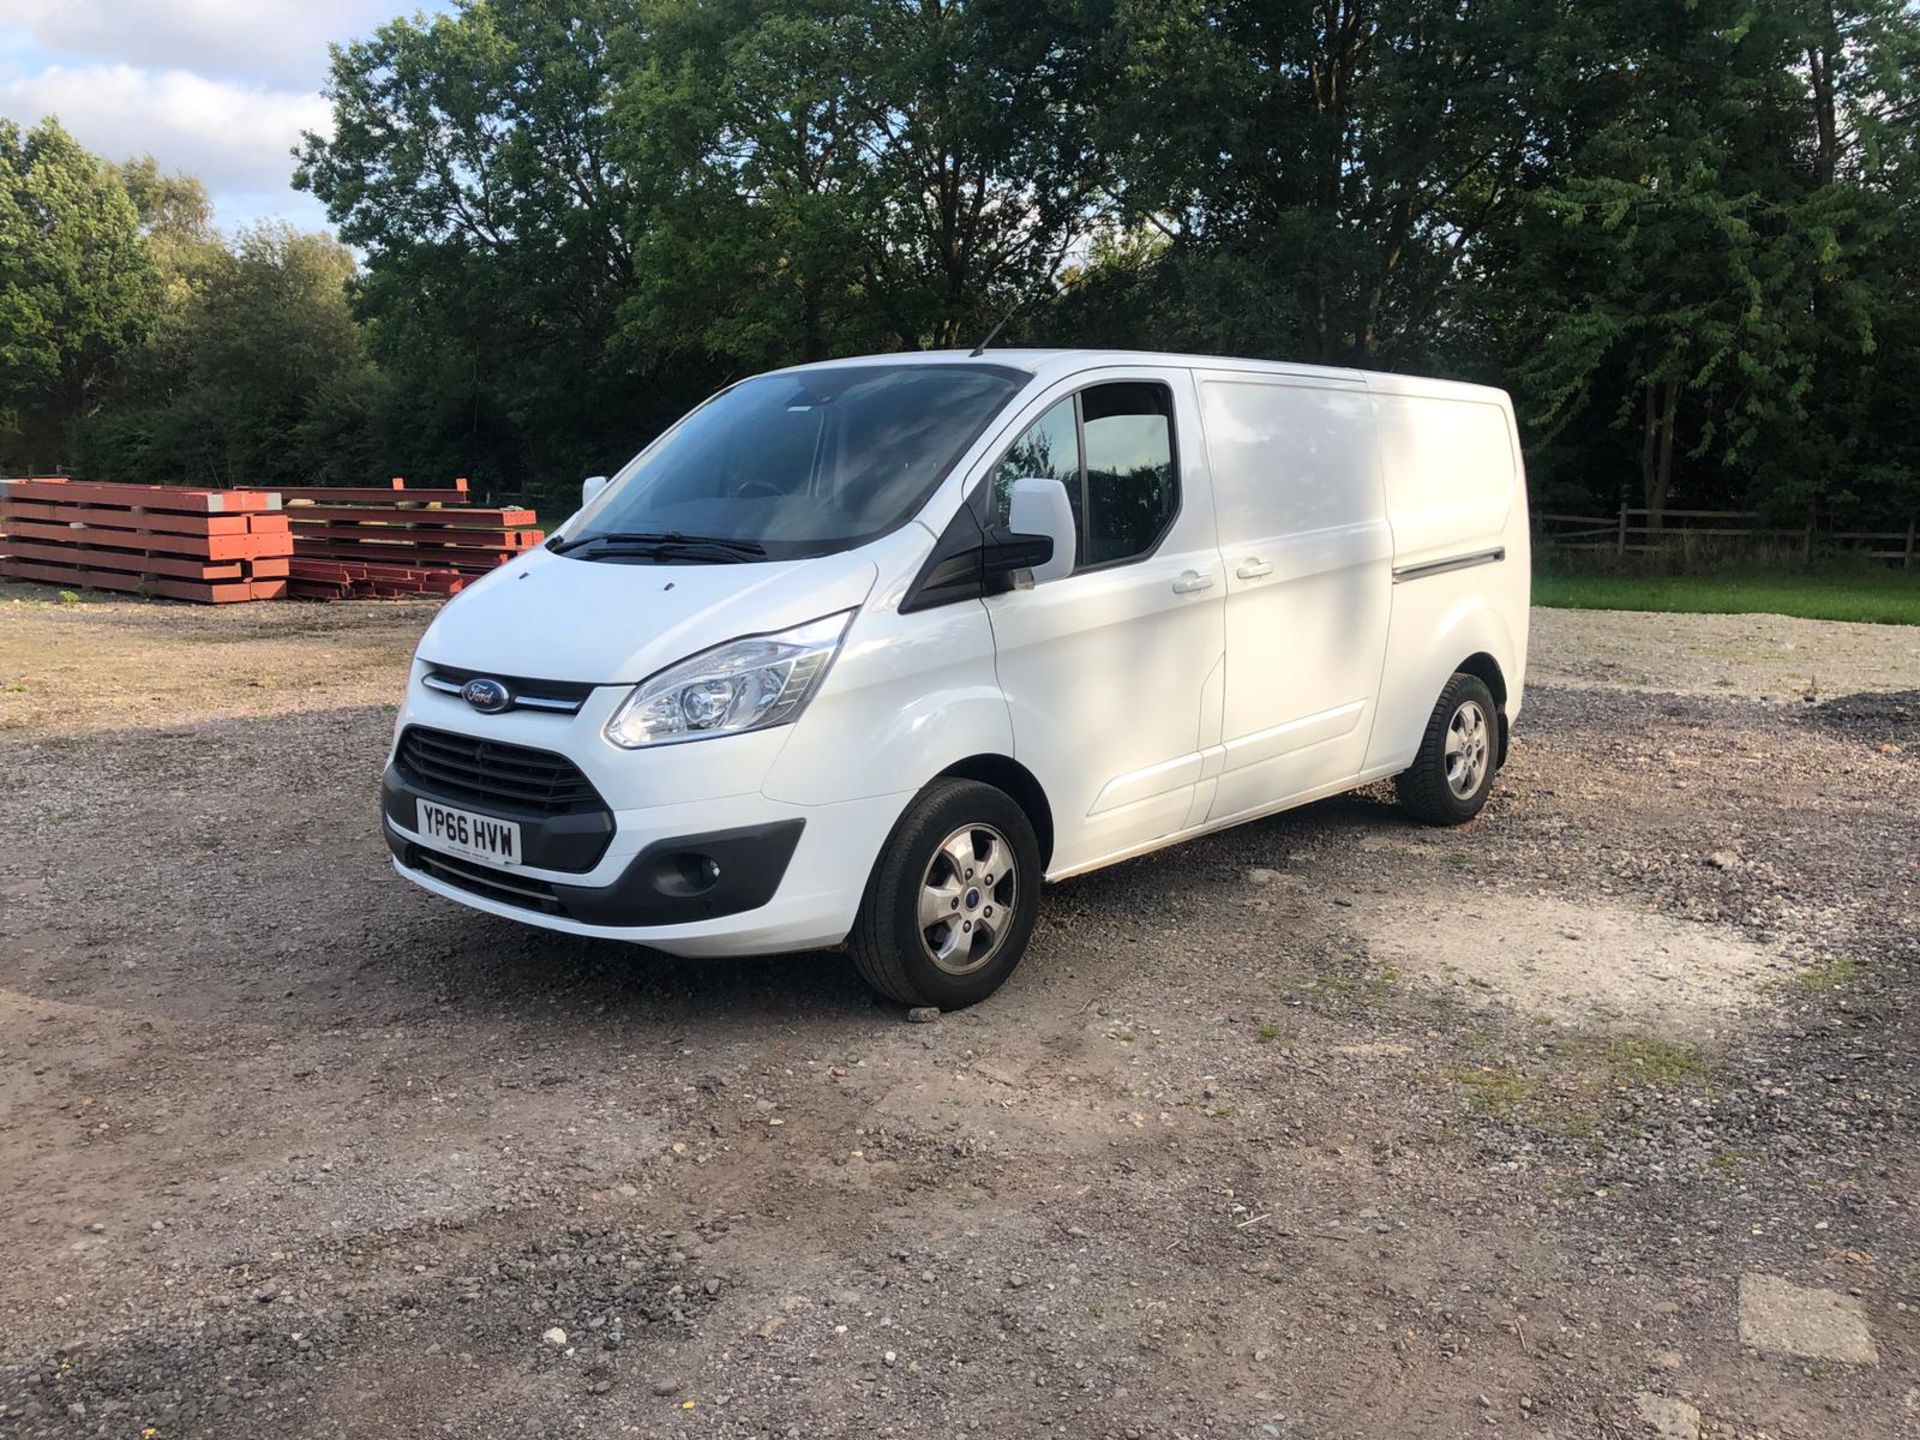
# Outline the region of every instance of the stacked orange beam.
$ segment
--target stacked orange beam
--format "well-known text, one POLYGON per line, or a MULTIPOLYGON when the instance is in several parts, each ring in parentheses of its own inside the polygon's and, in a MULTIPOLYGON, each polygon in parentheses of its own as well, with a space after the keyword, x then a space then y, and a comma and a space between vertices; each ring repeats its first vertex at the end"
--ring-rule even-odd
POLYGON ((544 540, 534 511, 517 507, 473 508, 466 480, 459 478, 451 489, 408 489, 396 478, 390 488, 282 488, 295 540, 291 593, 300 598, 333 599, 363 595, 450 594, 544 540))
POLYGON ((215 603, 277 598, 286 595, 293 538, 276 493, 250 490, 214 490, 88 482, 47 478, 0 482, 0 577, 78 587, 128 591, 176 599, 215 603))

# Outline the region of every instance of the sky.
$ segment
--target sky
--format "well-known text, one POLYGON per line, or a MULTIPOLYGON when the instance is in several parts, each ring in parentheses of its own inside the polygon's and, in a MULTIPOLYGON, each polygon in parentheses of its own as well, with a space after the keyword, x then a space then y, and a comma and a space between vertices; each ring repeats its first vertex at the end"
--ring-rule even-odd
POLYGON ((52 113, 86 146, 113 161, 151 153, 165 170, 188 170, 202 177, 214 202, 216 223, 226 229, 278 217, 305 228, 324 227, 327 217, 313 197, 291 189, 292 149, 305 129, 327 133, 331 111, 319 92, 327 69, 327 44, 365 36, 386 19, 420 8, 418 0, 44 0, 0 0, 0 115, 29 125, 52 113))

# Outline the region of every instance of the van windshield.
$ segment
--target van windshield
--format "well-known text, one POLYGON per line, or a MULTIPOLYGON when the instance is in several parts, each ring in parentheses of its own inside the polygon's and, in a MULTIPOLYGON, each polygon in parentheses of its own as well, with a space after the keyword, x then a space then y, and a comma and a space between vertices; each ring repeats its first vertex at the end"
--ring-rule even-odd
POLYGON ((989 422, 1031 377, 996 364, 934 364, 837 367, 759 377, 742 382, 708 401, 630 463, 569 528, 558 547, 586 559, 622 556, 629 539, 641 549, 652 539, 657 557, 675 560, 788 559, 848 549, 888 533, 911 518, 989 422))

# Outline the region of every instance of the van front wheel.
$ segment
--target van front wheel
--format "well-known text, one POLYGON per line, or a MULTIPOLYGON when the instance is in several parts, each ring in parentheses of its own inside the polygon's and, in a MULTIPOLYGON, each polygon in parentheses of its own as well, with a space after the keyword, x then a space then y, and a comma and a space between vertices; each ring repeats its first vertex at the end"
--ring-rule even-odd
POLYGON ((902 1004, 955 1009, 986 999, 1008 978, 1023 954, 1035 922, 1041 879, 1038 843, 1027 815, 1011 796, 975 780, 945 779, 933 783, 906 809, 876 863, 848 944, 861 976, 881 994, 902 1004))
POLYGON ((1479 677, 1459 671, 1451 676, 1431 716, 1413 766, 1395 778, 1400 804, 1423 823, 1448 826, 1463 824, 1478 815, 1490 793, 1498 760, 1499 716, 1491 692, 1479 677))

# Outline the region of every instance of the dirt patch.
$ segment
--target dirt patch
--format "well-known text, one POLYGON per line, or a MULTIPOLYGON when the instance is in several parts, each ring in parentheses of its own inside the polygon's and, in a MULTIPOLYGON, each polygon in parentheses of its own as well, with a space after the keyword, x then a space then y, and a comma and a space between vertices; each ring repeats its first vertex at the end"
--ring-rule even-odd
POLYGON ((1804 1359, 1829 1360, 1861 1365, 1877 1365, 1879 1357, 1858 1299, 1827 1290, 1797 1286, 1772 1275, 1742 1276, 1738 1298, 1741 1343, 1804 1359))
POLYGON ((1643 1432, 1644 1394, 1705 1434, 1803 1440, 1903 1433, 1920 1353, 1920 1012, 1911 995, 1920 956, 1920 770, 1849 728, 1677 673, 1670 616, 1621 618, 1614 641, 1669 691, 1564 675, 1580 657, 1552 644, 1487 814, 1461 832, 1414 827, 1378 787, 1049 888, 1030 958, 991 1004, 923 1026, 871 998, 836 954, 698 963, 544 933, 445 904, 391 875, 376 824, 376 780, 420 607, 255 605, 224 610, 94 601, 0 610, 8 730, 0 749, 0 1434, 11 1440, 477 1435, 1137 1437, 1614 1439, 1643 1432), (1742 1276, 1779 1275, 1856 1303, 1880 1364, 1838 1365, 1741 1343, 1742 1276), (1671 989, 1695 1039, 1662 1039, 1671 989))
POLYGON ((395 700, 396 681, 439 603, 424 601, 360 602, 350 606, 286 602, 209 606, 161 603, 86 591, 86 598, 69 604, 53 586, 0 584, 0 732, 15 736, 124 730, 138 725, 274 714, 395 700))
POLYGON ((1920 757, 1920 689, 1894 692, 1872 692, 1843 696, 1808 707, 1804 715, 1808 724, 1858 741, 1884 753, 1920 757))
POLYGON ((1474 1007, 1498 1006, 1568 1027, 1649 1032, 1692 1042, 1719 1040, 1730 1029, 1765 1012, 1769 989, 1799 974, 1800 967, 1736 935, 1622 905, 1594 906, 1539 896, 1441 894, 1377 909, 1362 925, 1377 960, 1435 984, 1474 1007))
POLYGON ((1707 615, 1536 608, 1532 612, 1528 682, 1553 685, 1608 685, 1702 695, 1716 694, 1780 700, 1822 699, 1859 692, 1911 690, 1920 671, 1920 627, 1808 620, 1770 615, 1707 615))

